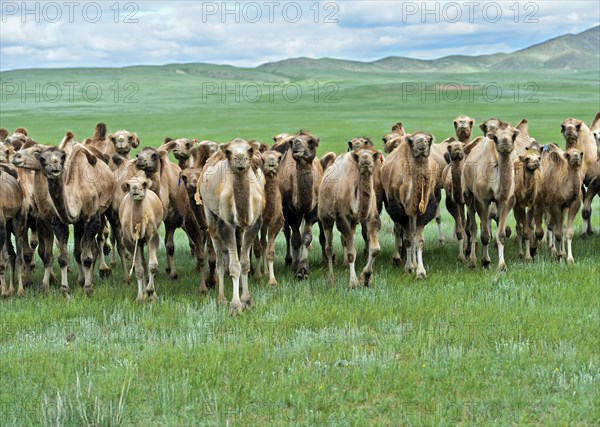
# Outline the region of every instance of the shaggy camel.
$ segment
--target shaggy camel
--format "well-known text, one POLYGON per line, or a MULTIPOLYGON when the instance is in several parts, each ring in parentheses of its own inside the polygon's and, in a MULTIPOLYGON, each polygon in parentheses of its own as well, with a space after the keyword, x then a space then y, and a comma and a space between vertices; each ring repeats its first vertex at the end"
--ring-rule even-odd
POLYGON ((54 204, 48 190, 48 182, 41 169, 41 165, 38 158, 40 153, 45 149, 49 147, 38 144, 31 140, 24 145, 22 149, 15 153, 12 162, 17 168, 24 169, 33 172, 33 183, 32 198, 34 209, 34 213, 39 242, 38 247, 38 255, 42 260, 44 267, 44 272, 41 286, 42 292, 48 292, 50 281, 55 279, 52 271, 53 261, 53 253, 54 237, 52 225, 52 221, 55 216, 54 204))
POLYGON ((434 139, 432 135, 421 131, 405 136, 405 142, 401 143, 388 157, 383 166, 381 176, 386 198, 386 209, 394 222, 394 231, 396 239, 396 251, 394 255, 394 263, 398 264, 403 238, 407 254, 405 269, 408 273, 413 273, 416 265, 416 272, 417 278, 426 278, 426 271, 423 264, 422 253, 424 244, 423 233, 423 227, 434 218, 438 207, 437 199, 434 194, 437 183, 438 171, 438 164, 429 157, 430 149, 434 139))
POLYGON ((261 267, 264 273, 269 275, 269 285, 275 286, 277 283, 274 272, 274 263, 275 241, 278 234, 283 227, 284 221, 281 198, 278 179, 278 172, 282 154, 274 150, 268 150, 262 153, 262 170, 265 180, 265 187, 264 187, 266 203, 262 216, 263 221, 260 233, 260 243, 257 258, 256 276, 261 277, 261 267), (261 258, 265 261, 261 264, 261 258))
POLYGON ((141 150, 136 156, 134 162, 127 165, 133 169, 125 176, 137 175, 137 171, 144 171, 147 178, 154 182, 151 189, 157 193, 163 205, 163 219, 165 223, 165 237, 164 241, 167 255, 167 264, 166 271, 172 279, 176 280, 178 276, 173 258, 174 254, 174 234, 175 230, 183 225, 183 218, 181 214, 178 210, 178 187, 179 177, 181 170, 177 165, 169 161, 167 157, 168 154, 166 150, 157 150, 153 148, 147 147, 141 150))
MULTIPOLYGON (((583 162, 581 166, 581 171, 583 178, 583 184, 587 187, 596 179, 600 179, 600 162, 598 162, 598 148, 597 141, 592 131, 581 120, 573 118, 568 118, 561 123, 561 132, 566 142, 566 150, 573 148, 577 149, 583 153, 583 162)), ((583 225, 582 226, 582 238, 593 234, 591 219, 592 215, 592 200, 595 195, 595 191, 584 192, 584 206, 582 212, 583 225)), ((599 117, 599 112, 594 119, 593 127, 598 126, 599 117)), ((592 186, 593 191, 596 186, 592 186)))
POLYGON ((406 135, 406 132, 401 121, 392 126, 391 132, 387 134, 382 137, 384 152, 388 154, 392 152, 403 140, 402 137, 406 135))
MULTIPOLYGON (((298 278, 307 278, 309 274, 308 257, 308 249, 312 241, 312 226, 317 220, 317 206, 319 187, 323 174, 323 166, 316 156, 316 150, 319 144, 319 139, 306 131, 300 131, 287 140, 287 149, 282 157, 278 173, 278 178, 282 199, 283 212, 286 224, 291 228, 291 248, 292 268, 298 278), (301 232, 301 224, 305 224, 301 232)), ((319 240, 325 240, 323 235, 319 240)))
POLYGON ((467 144, 471 139, 472 130, 474 125, 474 119, 464 115, 460 115, 454 119, 453 123, 457 139, 464 144, 467 144))
POLYGON ((122 226, 123 240, 128 249, 133 255, 133 264, 138 284, 137 300, 142 302, 144 299, 153 300, 158 296, 155 291, 154 279, 158 269, 157 253, 159 244, 159 236, 158 232, 163 216, 163 207, 159 197, 152 191, 148 191, 153 182, 141 175, 141 176, 131 178, 122 185, 122 189, 126 194, 120 206, 119 216, 122 226), (145 270, 144 247, 147 243, 148 247, 149 257, 148 271, 145 270), (146 274, 149 280, 146 286, 146 274))
POLYGON ((461 175, 465 156, 463 143, 452 138, 448 141, 447 150, 448 152, 446 158, 448 164, 444 168, 442 175, 442 182, 446 195, 445 200, 446 208, 453 218, 455 222, 455 235, 458 242, 459 253, 458 254, 458 261, 465 262, 464 248, 465 218, 464 198, 462 192, 461 175))
POLYGON ((520 155, 514 164, 515 188, 515 203, 513 209, 516 225, 516 232, 519 248, 519 256, 524 258, 525 261, 531 261, 537 249, 537 240, 542 237, 543 233, 541 226, 541 221, 536 221, 536 231, 532 237, 532 226, 536 216, 535 213, 541 203, 540 191, 541 171, 540 173, 541 157, 538 147, 532 147, 520 155), (525 243, 525 250, 523 253, 523 243, 525 243))
POLYGON ((334 284, 333 265, 333 248, 332 235, 334 223, 342 234, 343 238, 345 254, 344 258, 348 260, 350 274, 349 287, 354 288, 360 285, 355 270, 356 250, 354 242, 355 228, 358 223, 362 224, 366 229, 369 241, 369 250, 367 263, 361 274, 361 281, 368 287, 371 278, 374 259, 378 255, 380 248, 377 235, 381 225, 374 192, 373 177, 376 163, 380 163, 380 153, 371 147, 367 147, 354 150, 338 157, 332 166, 326 170, 321 185, 318 203, 318 213, 325 235, 330 284, 334 284))
POLYGON ((477 213, 481 221, 481 239, 483 246, 483 255, 482 262, 484 266, 488 266, 490 262, 489 253, 490 229, 489 212, 491 203, 496 202, 498 217, 498 230, 496 235, 499 257, 498 269, 503 270, 507 269, 504 257, 504 248, 506 236, 506 223, 507 217, 515 202, 514 187, 514 181, 515 141, 520 131, 505 123, 501 123, 495 132, 489 131, 485 140, 474 147, 466 158, 461 177, 463 193, 468 212, 468 226, 470 230, 468 234, 470 247, 469 266, 473 268, 476 266, 476 244, 477 228, 475 214, 477 213))
POLYGON ((248 287, 248 273, 250 269, 250 254, 251 246, 262 226, 262 214, 265 205, 264 180, 261 169, 254 171, 250 165, 258 144, 253 145, 242 139, 236 139, 220 147, 226 158, 222 160, 216 160, 214 155, 205 165, 200 190, 210 235, 217 255, 217 274, 219 289, 217 304, 225 302, 223 287, 224 275, 225 250, 229 255, 229 272, 232 277, 233 287, 233 295, 230 307, 230 314, 241 313, 244 308, 251 306, 252 300, 248 287), (242 296, 239 295, 241 278, 242 296))
POLYGON ((78 283, 83 284, 88 297, 93 294, 92 271, 96 248, 94 238, 100 230, 100 216, 110 207, 115 187, 115 182, 109 167, 82 145, 73 143, 74 135, 68 131, 60 147, 72 144, 71 153, 68 157, 63 149, 52 147, 46 148, 40 153, 34 153, 40 162, 42 172, 48 180, 48 190, 51 197, 56 215, 52 223, 55 235, 59 242, 59 263, 61 270, 61 291, 67 294, 70 290, 67 275, 68 260, 67 249, 70 224, 74 225, 75 239, 74 251, 79 273, 78 283))
POLYGON ((548 152, 542 157, 541 176, 541 195, 545 209, 549 214, 548 230, 552 232, 550 240, 550 249, 553 256, 561 257, 565 256, 565 236, 567 243, 567 262, 574 263, 571 247, 573 235, 573 220, 581 205, 582 197, 582 175, 581 170, 585 154, 577 149, 572 148, 564 152, 554 144, 547 144, 548 152), (563 233, 565 212, 567 216, 566 237, 563 233), (560 250, 556 249, 555 240, 560 242, 560 250))

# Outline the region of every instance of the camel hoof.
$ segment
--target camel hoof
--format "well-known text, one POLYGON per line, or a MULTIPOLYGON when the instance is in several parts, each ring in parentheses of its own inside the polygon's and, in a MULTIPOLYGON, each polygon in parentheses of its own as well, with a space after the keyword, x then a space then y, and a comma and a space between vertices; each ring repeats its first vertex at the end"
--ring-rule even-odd
POLYGON ((505 263, 503 262, 504 263, 499 263, 498 267, 498 271, 503 272, 505 272, 507 269, 507 267, 505 263))
POLYGON ((61 286, 59 290, 62 295, 69 295, 70 293, 70 288, 67 286, 61 286))
POLYGON ((147 300, 151 302, 153 302, 157 300, 158 299, 158 295, 153 291, 148 291, 146 294, 147 300))
POLYGON ((40 290, 42 294, 47 295, 49 292, 49 285, 47 284, 43 284, 40 286, 40 290))
POLYGON ((464 263, 466 262, 466 260, 465 256, 458 256, 458 258, 457 258, 459 262, 464 263))
POLYGON ((298 268, 296 272, 296 277, 300 280, 308 279, 309 275, 308 269, 306 266, 302 266, 298 268))
POLYGON ((270 278, 268 284, 271 286, 277 286, 278 284, 277 280, 274 278, 270 278))
POLYGON ((242 298, 242 304, 244 309, 249 308, 251 308, 253 305, 253 301, 251 296, 246 297, 248 298, 242 298))
POLYGON ((17 292, 17 296, 21 298, 25 296, 25 290, 21 288, 17 292))
POLYGON ((512 234, 512 231, 510 227, 508 226, 506 226, 505 229, 505 238, 508 239, 509 239, 512 234))
POLYGON ((5 290, 6 291, 3 291, 0 295, 2 298, 6 299, 10 297, 10 292, 9 292, 5 290))
POLYGON ((85 292, 88 297, 92 297, 93 295, 93 289, 91 285, 89 286, 85 286, 84 289, 85 292))
POLYGON ((491 260, 489 259, 482 259, 482 265, 484 268, 488 268, 491 262, 491 260))
POLYGON ((170 278, 173 280, 178 280, 178 274, 177 272, 173 272, 169 274, 170 278))
POLYGON ((240 315, 243 311, 243 305, 241 302, 237 303, 231 302, 230 307, 230 314, 231 316, 240 315))
POLYGON ((523 258, 524 262, 528 263, 532 262, 533 258, 530 256, 526 256, 523 258))
POLYGON ((594 235, 594 231, 592 229, 588 229, 590 230, 587 230, 587 236, 592 236, 594 235))
POLYGON ((216 303, 218 307, 220 306, 224 306, 228 303, 227 302, 224 296, 218 296, 216 300, 216 303))
POLYGON ((286 257, 285 260, 285 265, 288 266, 292 265, 292 258, 290 257, 286 257))
POLYGON ((572 256, 567 258, 567 263, 570 264, 574 264, 574 259, 572 256))
POLYGON ((207 295, 209 293, 209 289, 204 284, 203 286, 201 285, 198 290, 201 295, 207 295))
POLYGON ((413 267, 405 267, 405 273, 411 275, 412 275, 415 271, 413 267))
POLYGON ((477 267, 477 262, 475 258, 470 257, 468 262, 468 266, 469 268, 474 269, 477 267))
POLYGON ((111 272, 110 268, 104 268, 106 269, 100 268, 99 270, 99 274, 102 279, 110 277, 112 272, 111 272))
POLYGON ((137 296, 136 301, 139 303, 141 303, 145 301, 146 296, 145 294, 141 294, 137 296))
POLYGON ((392 261, 392 265, 395 266, 401 266, 402 264, 402 259, 400 258, 393 258, 392 261))
POLYGON ((363 272, 360 277, 360 282, 365 286, 370 286, 370 284, 372 273, 368 272, 367 273, 363 272))
POLYGON ((445 243, 446 241, 445 237, 441 237, 438 239, 439 243, 445 243))

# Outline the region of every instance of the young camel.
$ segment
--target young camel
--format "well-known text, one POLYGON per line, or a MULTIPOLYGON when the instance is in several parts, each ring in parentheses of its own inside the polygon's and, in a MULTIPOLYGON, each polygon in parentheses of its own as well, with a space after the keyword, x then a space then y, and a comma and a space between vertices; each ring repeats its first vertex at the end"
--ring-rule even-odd
POLYGON ((493 133, 489 132, 485 140, 476 145, 466 158, 461 177, 463 194, 468 211, 468 225, 470 230, 468 234, 470 247, 469 266, 473 269, 476 265, 476 244, 477 228, 475 216, 477 212, 481 222, 481 239, 483 246, 483 255, 482 262, 484 266, 488 266, 490 262, 489 252, 490 230, 489 212, 492 202, 496 203, 498 215, 498 230, 496 235, 499 257, 498 270, 505 270, 504 249, 506 234, 506 223, 507 217, 515 202, 514 187, 514 167, 515 155, 513 151, 519 131, 506 123, 502 123, 493 133))
POLYGON ((552 232, 550 240, 550 249, 552 255, 559 258, 565 255, 565 236, 567 242, 567 263, 574 263, 571 247, 573 235, 573 220, 580 208, 582 199, 582 175, 581 170, 585 155, 579 150, 572 148, 564 152, 554 144, 547 144, 548 152, 542 157, 541 192, 544 208, 549 214, 548 229, 552 232), (565 212, 567 216, 566 237, 563 232, 565 212), (560 249, 556 250, 555 239, 560 242, 560 249))
POLYGON ((73 134, 68 131, 61 145, 65 150, 54 147, 46 148, 40 153, 34 153, 40 162, 42 171, 48 182, 48 191, 52 199, 56 216, 52 220, 54 232, 59 242, 59 264, 61 268, 61 292, 70 293, 67 275, 68 260, 67 247, 69 232, 69 225, 74 225, 75 239, 74 251, 79 273, 78 282, 84 285, 85 292, 89 296, 93 294, 92 279, 93 262, 98 249, 94 240, 100 229, 100 217, 110 207, 115 187, 115 182, 109 167, 103 162, 98 162, 98 158, 81 144, 73 144, 73 134), (66 150, 72 152, 68 156, 66 150))
POLYGON ((434 139, 432 135, 424 132, 416 132, 404 137, 405 141, 400 144, 388 157, 382 169, 382 182, 384 187, 386 199, 386 209, 394 222, 394 231, 397 245, 395 255, 401 253, 397 243, 403 238, 406 247, 407 257, 405 268, 406 272, 412 274, 416 269, 416 278, 426 278, 426 272, 422 258, 422 253, 424 245, 423 230, 425 225, 435 218, 438 205, 435 190, 437 185, 438 169, 437 163, 429 157, 430 149, 434 139))
POLYGON ((258 144, 251 144, 242 139, 236 139, 220 147, 226 158, 220 161, 215 154, 205 165, 200 186, 200 192, 210 234, 217 257, 217 273, 219 289, 217 304, 225 302, 223 287, 225 255, 223 251, 228 251, 229 265, 229 272, 232 277, 233 287, 233 295, 230 307, 230 314, 239 314, 247 307, 251 307, 252 300, 248 287, 248 273, 250 269, 250 253, 251 247, 262 225, 262 214, 265 205, 264 178, 260 169, 255 172, 251 166, 252 159, 258 148, 258 144), (242 296, 239 295, 240 281, 242 286, 242 296))
POLYGON ((442 177, 443 186, 446 194, 445 200, 446 208, 453 218, 455 222, 455 233, 458 244, 458 260, 462 262, 466 261, 464 253, 465 213, 465 204, 462 189, 461 176, 465 155, 463 142, 453 139, 448 142, 446 160, 448 163, 443 170, 442 177))
POLYGON ((516 234, 519 247, 518 251, 520 257, 523 257, 525 261, 531 261, 536 252, 538 235, 540 239, 544 233, 541 227, 541 221, 536 221, 535 225, 536 229, 535 235, 532 236, 532 227, 534 220, 536 210, 541 202, 540 200, 540 188, 541 174, 540 170, 541 162, 541 158, 538 147, 532 147, 520 155, 514 164, 515 186, 515 203, 513 209, 516 225, 516 234), (523 253, 523 243, 525 243, 525 250, 523 253))
POLYGON ((361 274, 361 282, 368 286, 371 278, 374 259, 378 255, 380 248, 377 236, 381 224, 374 194, 373 176, 376 164, 380 162, 380 153, 371 147, 357 149, 337 157, 332 166, 326 170, 321 185, 318 204, 318 215, 324 230, 328 263, 330 284, 334 284, 333 261, 333 247, 332 234, 334 223, 342 234, 347 259, 350 273, 349 288, 355 288, 360 284, 355 271, 356 250, 354 242, 355 228, 358 223, 365 225, 369 240, 369 250, 367 263, 361 274))
POLYGON ((159 197, 152 191, 148 191, 153 182, 141 175, 132 178, 122 184, 122 189, 126 194, 122 201, 119 213, 120 222, 122 226, 123 240, 128 249, 133 255, 133 264, 138 284, 137 301, 156 299, 157 295, 155 291, 154 279, 158 269, 157 253, 160 239, 158 232, 163 216, 163 207, 159 197), (148 272, 145 271, 144 246, 148 244, 149 257, 148 272), (148 277, 148 282, 146 286, 146 273, 148 277))

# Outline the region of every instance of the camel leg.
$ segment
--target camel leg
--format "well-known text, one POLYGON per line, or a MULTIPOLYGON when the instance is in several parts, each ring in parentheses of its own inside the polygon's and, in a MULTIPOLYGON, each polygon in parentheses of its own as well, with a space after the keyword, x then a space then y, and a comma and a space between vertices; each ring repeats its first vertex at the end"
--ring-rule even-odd
POLYGON ((490 230, 490 221, 488 211, 488 206, 480 201, 475 200, 476 209, 479 216, 481 220, 480 228, 481 234, 481 240, 483 248, 482 263, 483 267, 488 267, 490 263, 489 250, 489 244, 491 235, 490 230))
MULTIPOLYGON (((27 230, 26 233, 26 238, 28 242, 27 248, 30 250, 31 258, 29 261, 30 271, 35 270, 35 256, 34 258, 35 251, 39 246, 39 235, 38 230, 37 223, 36 219, 32 217, 28 217, 28 221, 27 225, 31 232, 29 239, 27 239, 27 230)), ((30 286, 33 282, 25 282, 25 286, 30 286)), ((26 259, 28 254, 24 252, 25 257, 26 259)))
POLYGON ((123 241, 123 235, 121 229, 121 225, 118 213, 111 208, 105 213, 110 224, 111 231, 113 238, 113 248, 116 247, 116 251, 112 251, 113 261, 113 266, 116 262, 116 252, 118 253, 123 271, 123 279, 126 284, 130 282, 129 270, 127 267, 126 256, 128 252, 123 241))
POLYGON ((464 251, 464 240, 463 233, 464 235, 462 216, 460 210, 459 205, 453 201, 451 197, 447 194, 445 203, 448 211, 454 219, 455 224, 454 229, 455 235, 457 239, 459 248, 458 255, 458 260, 462 262, 466 261, 465 260, 464 251))
POLYGON ((414 231, 416 227, 416 217, 414 222, 412 217, 409 218, 409 224, 408 228, 403 227, 404 241, 404 245, 406 248, 406 257, 405 272, 411 275, 414 271, 415 266, 413 262, 414 256, 413 257, 414 247, 414 231))
POLYGON ((335 221, 337 228, 344 237, 343 239, 345 242, 347 254, 349 273, 349 288, 352 289, 358 287, 359 283, 355 268, 356 254, 356 250, 354 240, 355 230, 355 226, 349 223, 343 214, 339 214, 335 221))
POLYGON ((207 231, 204 231, 205 235, 206 246, 208 253, 209 274, 206 282, 209 287, 215 287, 216 283, 216 262, 217 258, 215 250, 213 246, 213 243, 207 231))
POLYGON ((44 271, 41 287, 42 292, 47 293, 49 290, 49 285, 52 277, 53 255, 52 251, 54 238, 51 228, 44 222, 40 220, 37 227, 39 236, 39 241, 38 252, 43 261, 44 271))
POLYGON ((535 230, 534 237, 531 238, 531 256, 533 257, 537 254, 537 250, 539 243, 544 237, 544 231, 542 222, 543 212, 543 207, 540 202, 536 202, 533 207, 533 208, 528 210, 528 222, 531 228, 533 223, 535 226, 535 230))
POLYGON ((552 235, 550 241, 550 250, 552 257, 556 258, 560 258, 561 254, 559 249, 557 249, 557 244, 561 244, 559 243, 562 242, 563 231, 562 214, 562 209, 557 206, 550 206, 549 208, 552 226, 551 227, 552 235))
POLYGON ((524 231, 526 219, 525 208, 519 206, 515 206, 513 210, 513 214, 515 219, 516 227, 516 238, 518 245, 518 255, 520 258, 524 258, 523 245, 525 237, 524 236, 524 231))
MULTIPOLYGON (((148 241, 149 255, 149 265, 148 263, 149 277, 148 284, 145 290, 148 300, 157 300, 157 294, 155 288, 155 277, 158 271, 158 261, 157 257, 158 249, 160 241, 158 234, 156 234, 148 241)), ((195 249, 198 250, 197 246, 195 249)))
POLYGON ((131 253, 136 255, 132 261, 134 265, 134 273, 136 278, 138 289, 136 301, 140 302, 144 301, 146 296, 144 293, 145 285, 145 277, 144 266, 142 258, 143 250, 144 250, 143 245, 137 242, 131 242, 128 246, 131 253))
POLYGON ((316 220, 316 208, 311 214, 306 216, 302 233, 302 241, 300 262, 296 271, 296 276, 301 279, 306 279, 309 277, 308 250, 311 244, 312 240, 312 228, 313 224, 316 220))
MULTIPOLYGON (((318 224, 319 228, 319 243, 321 250, 322 257, 321 260, 321 264, 324 268, 325 267, 329 264, 328 263, 326 252, 326 241, 324 233, 322 226, 319 220, 318 224)), ((306 251, 306 256, 308 260, 308 251, 306 251)), ((316 217, 316 213, 315 211, 315 215, 316 217)), ((312 235, 311 233, 311 237, 312 239, 312 235)))
POLYGON ((166 271, 169 275, 172 280, 177 280, 178 276, 173 258, 175 249, 174 242, 174 234, 176 227, 170 220, 165 220, 165 237, 164 242, 166 250, 167 258, 167 264, 166 271))
POLYGON ((291 248, 291 230, 289 225, 285 221, 283 228, 285 238, 286 246, 285 264, 288 265, 292 265, 293 257, 292 259, 291 248))
POLYGON ((580 207, 580 201, 576 200, 570 205, 568 209, 567 224, 566 234, 567 248, 567 263, 574 263, 574 259, 572 253, 572 241, 574 233, 573 224, 574 219, 580 207))
POLYGON ((24 290, 23 286, 31 286, 33 282, 32 277, 32 271, 35 266, 35 261, 34 257, 35 249, 38 246, 39 242, 35 221, 31 221, 31 218, 27 216, 13 220, 15 221, 15 233, 17 241, 17 251, 19 255, 18 259, 19 267, 19 274, 18 278, 19 282, 18 296, 24 296, 24 290), (31 226, 32 232, 29 240, 28 230, 31 226))
POLYGON ((283 218, 270 224, 268 232, 268 244, 266 252, 266 257, 268 265, 269 285, 273 286, 277 285, 277 281, 274 274, 274 263, 275 241, 276 238, 283 225, 283 218))
POLYGON ((220 219, 219 218, 217 226, 218 228, 218 233, 222 241, 224 247, 227 249, 229 258, 229 273, 232 278, 233 288, 233 294, 230 306, 230 315, 241 314, 244 307, 240 298, 239 292, 240 288, 241 264, 238 257, 238 252, 235 229, 220 219))
POLYGON ((268 275, 268 264, 267 260, 268 242, 267 237, 269 234, 270 224, 264 222, 260 232, 260 241, 263 252, 261 255, 262 259, 262 264, 258 261, 258 268, 261 269, 261 274, 268 275))
POLYGON ((242 294, 241 299, 244 309, 252 306, 252 299, 249 292, 248 281, 248 274, 250 270, 250 254, 252 243, 255 242, 262 226, 262 219, 259 219, 247 229, 242 236, 242 241, 240 250, 241 260, 240 258, 242 294))
POLYGON ((210 234, 212 243, 216 257, 215 267, 217 279, 218 289, 218 295, 216 301, 217 305, 221 305, 227 303, 224 294, 224 274, 225 270, 223 248, 220 239, 216 234, 215 226, 211 224, 211 230, 210 234))
POLYGON ((373 267, 374 262, 380 251, 380 247, 377 236, 381 226, 379 215, 365 222, 366 228, 369 240, 368 245, 369 250, 368 255, 367 263, 362 271, 360 281, 366 286, 370 285, 373 267))
POLYGON ((71 291, 68 282, 68 252, 67 245, 69 237, 69 226, 61 222, 58 217, 53 217, 52 222, 52 226, 54 234, 58 242, 59 250, 59 254, 58 261, 61 272, 61 281, 60 290, 62 294, 67 294, 71 291))
POLYGON ((396 266, 400 266, 402 262, 403 238, 402 228, 400 224, 396 222, 394 222, 393 230, 395 239, 395 251, 392 260, 392 264, 396 266))
POLYGON ((0 220, 0 295, 3 297, 8 297, 9 295, 6 286, 6 276, 5 253, 5 244, 7 239, 6 224, 3 217, 0 220))
POLYGON ((82 286, 85 284, 85 280, 83 268, 81 261, 82 246, 81 245, 82 238, 84 231, 84 224, 78 223, 73 225, 74 231, 74 256, 78 270, 78 277, 77 279, 78 285, 82 286))
POLYGON ((417 279, 426 278, 426 272, 423 261, 422 257, 424 245, 423 231, 424 225, 416 225, 416 216, 414 220, 415 222, 415 234, 413 254, 415 251, 417 259, 416 262, 417 267, 416 274, 417 279))
POLYGON ((262 276, 261 269, 261 258, 263 254, 264 248, 261 243, 260 239, 257 235, 252 245, 252 251, 254 255, 256 262, 256 267, 251 263, 251 271, 253 268, 253 276, 255 280, 260 280, 262 276))
POLYGON ((363 252, 365 256, 368 256, 369 252, 369 241, 368 228, 367 221, 363 221, 362 223, 361 221, 361 233, 363 240, 364 244, 364 248, 363 252))
POLYGON ((506 223, 508 215, 514 204, 515 198, 513 194, 507 201, 501 202, 497 204, 498 214, 499 219, 497 232, 496 235, 496 240, 498 248, 499 260, 498 266, 498 270, 503 271, 507 269, 504 257, 504 249, 507 237, 506 232, 506 223))
POLYGON ((438 239, 440 243, 441 243, 445 242, 445 238, 443 232, 442 225, 442 221, 441 217, 439 200, 438 199, 438 203, 435 216, 435 220, 437 225, 438 231, 438 239))
POLYGON ((88 296, 92 296, 93 292, 92 278, 93 272, 93 264, 94 258, 93 247, 96 243, 94 239, 96 235, 100 232, 101 220, 100 215, 96 215, 91 218, 88 221, 85 225, 83 235, 81 241, 81 252, 80 256, 84 274, 84 290, 88 296))
POLYGON ((340 241, 342 246, 343 252, 342 268, 348 268, 349 263, 348 262, 348 250, 347 243, 346 239, 344 235, 340 235, 340 241))
POLYGON ((330 286, 333 286, 335 283, 335 278, 333 268, 333 228, 334 222, 332 218, 328 217, 321 219, 321 223, 326 241, 326 251, 328 262, 328 281, 330 286))
POLYGON ((107 241, 105 231, 108 222, 107 221, 106 215, 102 215, 101 220, 100 229, 97 235, 97 243, 99 250, 100 263, 99 268, 99 274, 101 278, 105 278, 111 276, 111 271, 110 267, 106 263, 104 247, 107 245, 107 241))

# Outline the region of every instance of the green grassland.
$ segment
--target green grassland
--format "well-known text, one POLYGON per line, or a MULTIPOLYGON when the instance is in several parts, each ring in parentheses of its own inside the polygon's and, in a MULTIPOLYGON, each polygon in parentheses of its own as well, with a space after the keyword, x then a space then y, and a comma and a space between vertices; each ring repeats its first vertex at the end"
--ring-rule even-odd
MULTIPOLYGON (((119 267, 103 282, 95 275, 95 296, 89 300, 79 288, 68 301, 54 287, 47 297, 36 292, 42 275, 39 263, 25 298, 0 301, 0 425, 598 425, 600 421, 600 269, 600 205, 595 201, 593 219, 596 235, 583 241, 579 236, 581 223, 578 217, 573 245, 575 265, 552 260, 544 247, 535 262, 528 265, 518 258, 515 238, 509 240, 506 251, 508 272, 468 268, 456 261, 457 245, 451 238, 453 221, 443 208, 444 243, 438 243, 435 225, 427 227, 424 257, 429 278, 418 281, 392 265, 392 223, 384 212, 380 239, 382 250, 376 262, 372 287, 353 291, 347 289, 348 272, 336 265, 336 285, 330 288, 316 243, 310 253, 311 277, 299 283, 284 265, 283 235, 277 240, 275 269, 280 285, 271 289, 264 279, 249 282, 256 306, 235 319, 216 306, 214 289, 207 297, 197 294, 197 277, 184 234, 177 231, 176 261, 181 278, 174 283, 164 272, 164 251, 161 244, 160 273, 157 278, 158 303, 137 304, 135 285, 124 285, 119 267)), ((338 73, 326 70, 268 70, 198 65, 173 65, 119 69, 31 70, 1 73, 0 127, 27 126, 33 139, 56 145, 68 129, 81 139, 92 134, 96 122, 105 121, 111 131, 122 128, 137 132, 144 145, 157 146, 165 136, 184 136, 223 141, 239 136, 269 142, 272 135, 307 128, 321 138, 320 151, 344 152, 349 137, 369 135, 377 144, 395 121, 402 120, 408 130, 422 129, 433 133, 439 141, 453 134, 451 121, 459 112, 474 117, 478 124, 493 115, 514 123, 526 116, 530 122, 530 133, 541 142, 561 142, 560 122, 571 115, 589 122, 600 107, 599 72, 489 73, 466 74, 338 73), (77 90, 71 102, 65 86, 62 100, 53 103, 9 93, 24 83, 30 88, 39 82, 40 88, 49 83, 97 83, 104 91, 98 103, 87 102, 77 90), (461 101, 451 102, 457 93, 408 95, 413 83, 429 85, 455 83, 477 87, 471 100, 464 91, 461 101), (300 100, 291 103, 277 89, 269 100, 268 83, 302 89, 300 100), (226 99, 205 93, 214 84, 234 88, 226 99), (482 86, 503 88, 497 103, 481 95, 482 86), (126 84, 136 84, 135 103, 123 103, 126 84), (243 98, 242 86, 253 99, 252 87, 265 91, 255 103, 243 98), (522 89, 529 82, 535 82, 535 90, 514 96, 515 84, 522 89), (314 98, 315 86, 337 103, 314 98), (240 83, 239 102, 235 101, 235 83, 240 83), (114 83, 121 89, 114 100, 114 83)), ((358 268, 366 262, 358 241, 358 268)), ((492 266, 498 254, 492 247, 492 266)))

